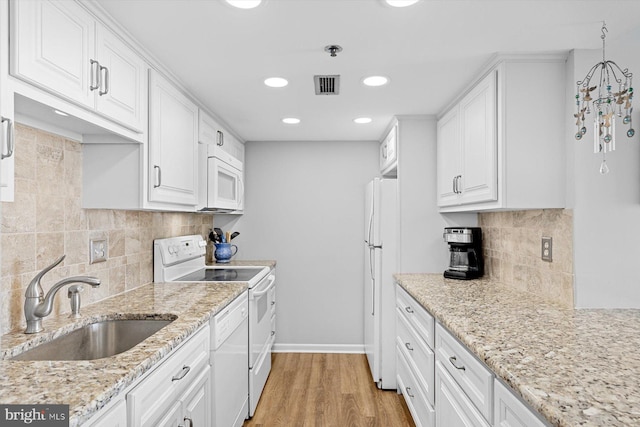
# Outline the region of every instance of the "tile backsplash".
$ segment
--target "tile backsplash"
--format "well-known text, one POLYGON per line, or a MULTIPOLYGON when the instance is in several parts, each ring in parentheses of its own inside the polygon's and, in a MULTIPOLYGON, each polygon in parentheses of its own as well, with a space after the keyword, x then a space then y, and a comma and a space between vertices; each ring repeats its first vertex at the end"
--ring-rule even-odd
POLYGON ((520 211, 479 213, 479 225, 483 230, 483 244, 486 274, 489 278, 524 291, 529 291, 565 307, 574 307, 573 284, 574 280, 573 261, 573 211, 566 209, 545 209, 520 211), (541 240, 543 236, 553 238, 553 261, 549 262, 541 261, 541 240))
MULTIPOLYGON (((25 289, 36 273, 62 255, 67 254, 64 262, 43 277, 42 284, 45 292, 57 281, 64 277, 75 275, 91 275, 99 277, 102 283, 97 289, 86 285, 82 295, 82 305, 88 304, 151 282, 153 278, 153 239, 188 234, 201 234, 206 236, 213 223, 212 215, 189 213, 173 213, 81 209, 82 177, 82 148, 79 142, 17 124, 15 130, 15 202, 2 202, 0 238, 1 258, 0 275, 0 334, 24 327, 23 305, 25 289), (108 243, 108 261, 89 265, 89 240, 96 238, 106 239, 108 243)), ((65 288, 55 298, 54 312, 63 313, 71 311, 65 288)))

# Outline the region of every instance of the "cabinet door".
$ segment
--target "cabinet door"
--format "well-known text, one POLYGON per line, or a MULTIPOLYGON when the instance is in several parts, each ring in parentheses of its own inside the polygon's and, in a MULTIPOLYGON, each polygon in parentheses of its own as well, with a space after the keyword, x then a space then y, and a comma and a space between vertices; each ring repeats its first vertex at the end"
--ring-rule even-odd
POLYGON ((151 424, 134 425, 131 427, 176 427, 183 426, 183 414, 181 402, 174 402, 170 407, 159 419, 151 424))
POLYGON ((11 3, 13 30, 11 57, 12 74, 92 108, 94 103, 94 94, 90 89, 92 73, 91 61, 95 45, 95 22, 92 16, 75 2, 67 1, 41 0, 43 1, 15 1, 11 3))
POLYGON ((461 152, 459 136, 460 126, 458 109, 455 107, 439 120, 437 124, 437 178, 438 206, 448 206, 458 204, 457 183, 460 175, 461 161, 461 152))
POLYGON ((142 132, 144 127, 143 114, 143 106, 146 90, 146 73, 145 64, 141 57, 111 32, 99 24, 96 31, 97 39, 97 55, 100 67, 101 84, 96 99, 96 108, 100 112, 136 131, 142 132))
MULTIPOLYGON (((0 201, 14 201, 14 165, 15 153, 13 101, 14 97, 9 88, 7 79, 8 71, 8 62, 9 58, 5 53, 0 56, 0 151, 1 155, 0 166, 0 201)), ((8 28, 9 19, 7 6, 4 3, 0 5, 0 28, 8 28)), ((9 44, 9 35, 7 31, 0 31, 0 52, 8 52, 9 44)))
POLYGON ((545 424, 526 406, 506 387, 496 380, 494 387, 494 398, 495 406, 494 410, 495 418, 494 427, 545 427, 545 424))
POLYGON ((108 410, 105 414, 101 415, 99 419, 95 421, 91 420, 89 422, 88 427, 127 427, 126 408, 126 404, 124 399, 122 399, 114 406, 108 410))
POLYGON ((398 126, 396 124, 385 138, 380 147, 380 170, 382 175, 393 175, 397 168, 397 157, 398 135, 398 126))
POLYGON ((153 70, 149 70, 150 90, 149 165, 149 200, 154 201, 196 206, 197 202, 197 180, 198 176, 197 145, 198 107, 192 102, 166 79, 153 70))
POLYGON ((462 175, 459 182, 461 193, 461 203, 471 203, 497 200, 497 140, 496 73, 492 72, 475 87, 460 103, 460 115, 462 159, 462 175))
POLYGON ((209 366, 206 366, 183 395, 180 399, 183 404, 183 419, 189 419, 193 422, 189 425, 198 426, 211 426, 211 420, 211 371, 209 366))
POLYGON ((440 362, 436 362, 436 393, 435 397, 436 427, 489 427, 489 425, 468 399, 460 387, 456 384, 454 379, 450 376, 442 366, 440 362))

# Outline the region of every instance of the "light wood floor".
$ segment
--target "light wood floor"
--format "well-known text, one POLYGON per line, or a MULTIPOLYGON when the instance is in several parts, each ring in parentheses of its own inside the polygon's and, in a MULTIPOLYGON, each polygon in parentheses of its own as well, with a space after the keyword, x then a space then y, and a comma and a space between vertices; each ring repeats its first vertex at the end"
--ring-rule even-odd
POLYGON ((366 356, 361 354, 320 354, 278 353, 273 355, 271 372, 253 418, 244 422, 244 427, 270 427, 274 426, 291 427, 357 427, 362 426, 392 427, 415 426, 402 396, 393 391, 383 391, 376 388, 370 376, 366 356))

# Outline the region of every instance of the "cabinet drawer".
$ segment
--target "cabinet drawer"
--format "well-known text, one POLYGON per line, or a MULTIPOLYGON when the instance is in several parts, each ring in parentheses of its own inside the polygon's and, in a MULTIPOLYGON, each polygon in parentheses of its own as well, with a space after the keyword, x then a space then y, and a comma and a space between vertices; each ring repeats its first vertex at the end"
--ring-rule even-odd
POLYGON ((439 427, 461 426, 472 427, 491 427, 459 386, 441 362, 436 361, 436 403, 435 410, 437 415, 436 424, 439 427))
POLYGON ((164 361, 127 395, 127 407, 130 419, 137 426, 156 426, 156 418, 166 412, 166 407, 176 401, 180 395, 208 365, 209 361, 210 337, 209 327, 205 326, 164 361))
POLYGON ((434 372, 435 354, 426 344, 423 340, 418 337, 417 333, 409 323, 405 316, 400 308, 396 308, 397 314, 397 335, 396 344, 400 349, 406 358, 409 365, 412 369, 426 396, 432 406, 434 403, 434 372))
POLYGON ((435 322, 433 317, 412 297, 401 287, 397 285, 396 302, 397 306, 406 316, 409 322, 415 329, 420 337, 422 337, 430 348, 434 349, 434 326, 435 322))
POLYGON ((418 381, 412 372, 407 360, 403 354, 402 347, 396 347, 397 359, 397 380, 399 393, 402 393, 415 423, 417 427, 430 427, 435 426, 435 411, 427 399, 418 383, 418 381))
POLYGON ((493 374, 480 362, 461 344, 440 325, 436 325, 436 360, 440 362, 442 367, 452 376, 460 387, 485 418, 490 422, 492 421, 493 403, 492 399, 493 395, 493 374))
POLYGON ((547 425, 537 417, 535 413, 531 410, 523 403, 505 386, 496 379, 494 385, 494 397, 495 405, 494 409, 495 423, 495 427, 544 427, 547 425))

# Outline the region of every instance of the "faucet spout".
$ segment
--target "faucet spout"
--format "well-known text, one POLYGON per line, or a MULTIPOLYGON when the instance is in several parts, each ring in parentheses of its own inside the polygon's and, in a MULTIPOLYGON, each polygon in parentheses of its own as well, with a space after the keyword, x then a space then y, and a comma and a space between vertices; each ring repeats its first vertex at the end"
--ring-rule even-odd
POLYGON ((88 276, 75 276, 63 279, 52 286, 42 301, 34 308, 34 315, 38 317, 43 318, 47 316, 51 313, 53 305, 53 301, 57 293, 63 286, 75 283, 85 283, 90 285, 95 288, 99 286, 101 282, 99 278, 88 276))
POLYGON ((88 276, 75 276, 63 279, 52 286, 45 297, 40 281, 44 275, 63 261, 66 255, 64 255, 49 266, 44 269, 34 277, 26 289, 25 296, 24 312, 27 325, 24 333, 37 333, 43 330, 42 323, 42 319, 51 313, 55 296, 62 287, 74 283, 85 283, 90 285, 95 288, 101 284, 99 278, 88 276))

